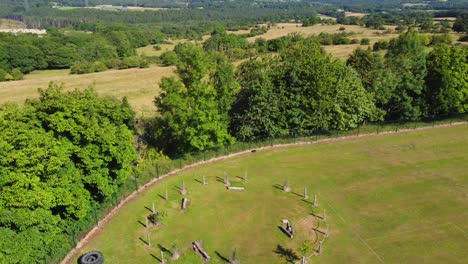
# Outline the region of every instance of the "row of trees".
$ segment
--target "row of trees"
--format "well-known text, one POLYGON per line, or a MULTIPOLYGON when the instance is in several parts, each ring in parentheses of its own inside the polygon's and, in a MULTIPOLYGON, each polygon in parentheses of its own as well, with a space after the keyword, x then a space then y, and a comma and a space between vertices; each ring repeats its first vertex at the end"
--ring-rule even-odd
POLYGON ((129 60, 124 58, 136 56, 136 48, 150 44, 159 43, 163 37, 159 31, 150 29, 116 25, 112 26, 101 26, 96 27, 92 33, 78 32, 73 31, 65 33, 54 28, 49 28, 47 36, 38 36, 30 34, 20 35, 17 36, 5 33, 0 35, 0 69, 10 74, 18 70, 23 73, 28 73, 34 70, 41 69, 56 69, 69 68, 75 63, 79 63, 84 62, 88 63, 99 62, 107 68, 121 68, 121 65, 129 60))
POLYGON ((327 55, 314 38, 300 39, 291 43, 277 55, 263 55, 241 64, 236 74, 226 61, 224 57, 191 44, 178 46, 175 51, 179 77, 164 78, 161 84, 162 92, 156 100, 159 116, 149 129, 151 142, 169 154, 178 154, 232 143, 234 139, 241 140, 281 136, 311 130, 317 131, 342 130, 355 127, 364 122, 382 120, 417 120, 427 117, 466 113, 468 109, 468 49, 463 46, 438 45, 427 55, 421 36, 417 32, 411 30, 390 42, 386 56, 363 49, 356 50, 345 64, 327 55))
POLYGON ((133 164, 137 157, 133 142, 133 134, 132 130, 134 115, 125 100, 121 102, 98 98, 93 90, 77 91, 64 93, 61 87, 52 84, 47 90, 40 90, 40 98, 36 100, 28 100, 24 106, 9 103, 0 106, 0 185, 0 263, 38 263, 69 250, 74 245, 71 236, 94 223, 91 212, 118 191, 118 187, 130 176, 133 164))
POLYGON ((378 53, 374 53, 369 50, 358 49, 349 58, 347 64, 355 68, 361 76, 363 84, 375 99, 376 106, 385 113, 385 118, 391 120, 416 120, 425 117, 464 113, 468 111, 468 49, 463 46, 450 46, 446 44, 437 45, 430 53, 426 54, 423 41, 419 34, 414 31, 409 31, 390 43, 387 54, 383 57, 378 53))

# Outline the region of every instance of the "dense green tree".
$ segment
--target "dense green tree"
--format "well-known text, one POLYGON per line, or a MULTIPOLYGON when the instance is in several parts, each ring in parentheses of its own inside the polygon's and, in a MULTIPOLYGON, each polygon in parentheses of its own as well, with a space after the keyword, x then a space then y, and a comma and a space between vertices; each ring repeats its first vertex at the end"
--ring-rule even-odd
POLYGON ((281 52, 279 58, 264 59, 260 61, 250 61, 240 67, 239 80, 242 88, 232 111, 233 122, 231 128, 237 137, 245 138, 277 136, 292 132, 302 132, 306 130, 340 130, 356 126, 363 121, 378 119, 378 112, 375 107, 372 96, 365 91, 359 76, 354 69, 335 60, 326 54, 314 40, 305 40, 297 43, 281 52))
POLYGON ((425 114, 423 113, 424 105, 423 94, 425 86, 425 78, 427 73, 426 66, 426 59, 425 48, 419 35, 415 30, 410 30, 391 42, 386 58, 386 62, 388 71, 392 71, 397 78, 395 84, 396 86, 387 106, 387 119, 412 120, 416 120, 425 114))
POLYGON ((12 45, 7 47, 7 51, 9 58, 9 64, 11 68, 19 68, 23 73, 28 73, 36 69, 43 69, 47 67, 47 63, 44 55, 40 49, 34 46, 30 45, 23 45, 12 45))
POLYGON ((447 45, 438 45, 429 54, 427 60, 427 65, 428 73, 426 79, 427 90, 426 91, 426 99, 428 106, 428 115, 433 116, 448 115, 468 112, 468 48, 461 46, 457 46, 451 47, 447 45))
POLYGON ((161 83, 162 92, 156 99, 156 105, 161 116, 160 121, 165 131, 164 141, 166 153, 181 153, 194 150, 203 150, 211 147, 230 144, 235 140, 228 132, 228 124, 224 112, 230 109, 222 103, 227 103, 229 95, 217 93, 222 92, 232 93, 236 86, 229 74, 233 74, 224 62, 219 62, 200 48, 192 44, 186 44, 175 47, 178 58, 177 71, 179 78, 174 77, 164 78, 161 83))
POLYGON ((350 56, 347 61, 347 65, 353 67, 358 73, 366 90, 371 93, 375 101, 376 106, 384 113, 388 102, 395 88, 395 79, 393 73, 388 71, 385 66, 383 57, 379 54, 373 52, 369 49, 365 50, 358 47, 350 56))
POLYGON ((9 263, 33 263, 50 255, 56 250, 66 245, 65 232, 61 229, 62 219, 67 218, 77 219, 83 217, 90 208, 90 193, 83 189, 80 174, 70 157, 74 150, 74 146, 66 140, 57 140, 52 132, 46 132, 42 127, 36 116, 35 109, 29 106, 22 109, 15 105, 5 105, 0 108, 0 164, 0 220, 0 262, 9 263))
POLYGON ((85 186, 96 200, 102 200, 108 198, 117 191, 117 187, 130 175, 132 162, 136 159, 135 151, 132 145, 133 139, 132 133, 129 129, 134 114, 130 109, 110 100, 99 99, 93 90, 75 91, 68 93, 62 93, 62 88, 52 84, 48 89, 40 91, 40 99, 28 101, 28 105, 35 107, 38 118, 47 131, 52 131, 59 138, 66 138, 76 147, 72 155, 76 166, 82 173, 85 186))
POLYGON ((464 14, 458 17, 457 17, 452 27, 453 30, 460 33, 468 32, 468 14, 464 14))

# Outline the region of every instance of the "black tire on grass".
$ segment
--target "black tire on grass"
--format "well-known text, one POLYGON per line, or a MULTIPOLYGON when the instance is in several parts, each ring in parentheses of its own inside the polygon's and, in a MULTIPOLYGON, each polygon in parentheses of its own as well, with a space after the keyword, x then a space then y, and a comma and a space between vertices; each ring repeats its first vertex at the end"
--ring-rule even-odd
POLYGON ((81 264, 103 264, 104 260, 103 255, 101 252, 97 251, 91 251, 81 256, 78 263, 81 264))

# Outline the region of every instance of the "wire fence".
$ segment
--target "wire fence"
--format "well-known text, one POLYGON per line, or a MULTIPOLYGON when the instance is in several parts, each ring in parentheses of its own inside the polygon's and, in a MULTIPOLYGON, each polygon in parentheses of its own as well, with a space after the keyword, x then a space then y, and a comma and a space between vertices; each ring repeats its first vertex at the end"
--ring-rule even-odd
POLYGON ((352 129, 341 131, 336 130, 330 131, 307 130, 300 133, 292 132, 284 136, 272 138, 261 138, 249 141, 241 142, 237 142, 233 145, 216 147, 202 151, 187 153, 177 158, 161 162, 155 162, 146 167, 143 172, 134 175, 121 185, 117 193, 112 196, 112 198, 99 205, 96 205, 81 222, 82 224, 78 227, 71 227, 72 230, 69 239, 69 246, 57 251, 54 255, 48 258, 44 259, 43 263, 59 263, 76 244, 82 238, 107 215, 123 200, 144 185, 155 179, 174 171, 199 162, 213 159, 244 151, 265 147, 286 144, 300 144, 314 142, 326 139, 331 139, 343 137, 379 134, 389 132, 397 132, 403 130, 412 130, 424 127, 432 127, 445 124, 450 125, 457 122, 468 122, 468 114, 439 118, 433 118, 420 121, 410 122, 394 122, 390 121, 368 124, 364 124, 352 129))

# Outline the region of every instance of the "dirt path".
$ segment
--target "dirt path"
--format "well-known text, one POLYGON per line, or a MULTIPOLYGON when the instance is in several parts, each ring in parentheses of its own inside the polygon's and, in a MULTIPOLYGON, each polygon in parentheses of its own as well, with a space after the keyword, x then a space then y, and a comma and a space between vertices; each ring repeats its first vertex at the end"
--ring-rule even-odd
MULTIPOLYGON (((68 255, 62 260, 61 264, 72 264, 77 257, 81 249, 86 246, 115 215, 121 208, 131 201, 142 192, 164 179, 176 175, 181 172, 192 168, 219 161, 251 153, 252 150, 247 150, 240 152, 228 155, 211 159, 206 161, 201 161, 173 171, 154 179, 140 187, 139 189, 120 201, 118 205, 111 210, 104 218, 100 220, 96 226, 92 229, 79 241, 74 249, 68 253, 68 255)), ((465 125, 467 122, 455 122, 457 123, 421 127, 414 129, 403 129, 396 131, 387 131, 378 133, 373 133, 332 138, 315 141, 291 143, 287 144, 281 144, 256 148, 257 151, 275 148, 280 148, 294 146, 299 146, 317 144, 325 142, 330 142, 348 140, 359 138, 402 133, 413 131, 426 130, 436 128, 440 128, 465 125)))

